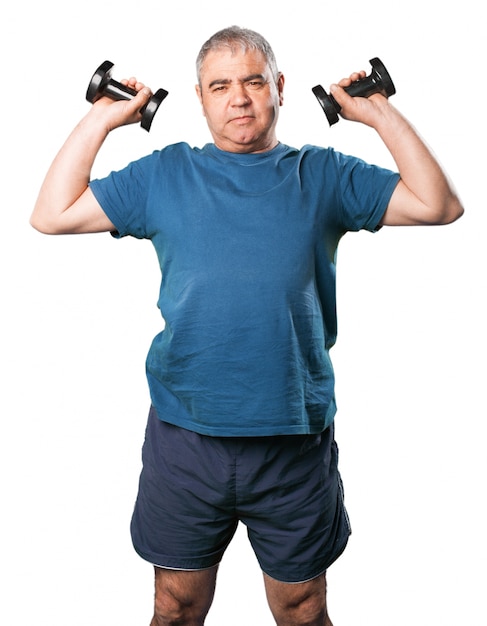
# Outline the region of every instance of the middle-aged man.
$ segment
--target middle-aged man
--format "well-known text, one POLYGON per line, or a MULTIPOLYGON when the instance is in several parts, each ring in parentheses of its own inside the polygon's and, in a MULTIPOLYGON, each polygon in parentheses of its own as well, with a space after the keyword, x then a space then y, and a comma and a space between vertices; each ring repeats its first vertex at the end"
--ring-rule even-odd
POLYGON ((325 148, 310 146, 296 149, 279 142, 275 131, 285 82, 267 40, 254 31, 232 27, 216 33, 203 46, 197 59, 198 81, 196 91, 214 142, 197 149, 183 143, 167 146, 100 180, 91 180, 91 168, 109 133, 122 125, 138 122, 151 91, 133 78, 124 82, 139 93, 130 101, 98 100, 69 136, 48 171, 31 218, 34 228, 49 234, 104 232, 152 240, 162 272, 159 306, 166 325, 153 341, 146 363, 151 405, 143 452, 143 466, 132 524, 133 544, 139 554, 155 566, 155 608, 151 626, 203 624, 213 598, 218 566, 240 520, 245 525, 263 573, 270 608, 278 626, 331 626, 326 603, 326 571, 345 548, 350 532, 339 472, 334 437, 334 376, 328 353, 336 338, 335 256, 339 240, 347 231, 376 231, 382 226, 451 223, 463 214, 462 205, 436 159, 408 121, 381 95, 352 98, 343 88, 366 74, 358 71, 330 88, 343 117, 374 128, 395 160, 398 172, 392 172, 325 148))

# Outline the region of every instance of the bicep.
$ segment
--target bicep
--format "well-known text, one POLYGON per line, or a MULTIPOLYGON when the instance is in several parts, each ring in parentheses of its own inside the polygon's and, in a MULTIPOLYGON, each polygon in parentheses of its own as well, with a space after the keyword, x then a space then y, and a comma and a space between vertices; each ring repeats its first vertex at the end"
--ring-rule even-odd
POLYGON ((391 197, 387 208, 381 221, 381 225, 392 226, 425 225, 433 222, 428 217, 428 208, 405 184, 401 179, 399 181, 391 197))
POLYGON ((89 186, 81 195, 69 208, 65 210, 59 224, 59 232, 66 234, 96 233, 99 232, 111 232, 117 230, 109 219, 94 195, 89 186))

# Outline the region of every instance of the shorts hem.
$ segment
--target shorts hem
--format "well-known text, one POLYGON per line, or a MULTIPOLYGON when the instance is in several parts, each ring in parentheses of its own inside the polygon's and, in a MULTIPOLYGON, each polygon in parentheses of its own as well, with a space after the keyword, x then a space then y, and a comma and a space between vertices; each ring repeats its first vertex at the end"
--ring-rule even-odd
POLYGON ((203 567, 187 568, 176 567, 164 565, 162 565, 149 561, 155 568, 173 571, 190 572, 196 572, 208 570, 218 566, 220 563, 216 563, 215 565, 203 567))
POLYGON ((167 558, 160 556, 150 555, 139 550, 134 546, 134 549, 138 556, 155 567, 162 569, 181 571, 201 571, 210 569, 220 564, 221 558, 203 563, 197 563, 196 560, 186 560, 184 559, 178 560, 173 557, 167 557, 167 558))

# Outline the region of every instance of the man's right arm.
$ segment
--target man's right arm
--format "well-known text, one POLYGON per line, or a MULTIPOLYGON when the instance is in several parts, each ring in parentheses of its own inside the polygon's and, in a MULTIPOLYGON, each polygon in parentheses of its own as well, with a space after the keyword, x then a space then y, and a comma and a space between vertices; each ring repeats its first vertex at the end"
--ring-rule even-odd
POLYGON ((140 110, 150 97, 152 92, 134 79, 124 82, 139 92, 132 100, 120 101, 113 101, 108 98, 102 98, 93 105, 87 115, 79 122, 58 153, 48 171, 40 190, 30 221, 31 225, 37 230, 46 234, 69 234, 103 232, 116 230, 104 212, 89 187, 92 166, 103 143, 111 130, 123 125, 139 122, 141 118, 140 110))

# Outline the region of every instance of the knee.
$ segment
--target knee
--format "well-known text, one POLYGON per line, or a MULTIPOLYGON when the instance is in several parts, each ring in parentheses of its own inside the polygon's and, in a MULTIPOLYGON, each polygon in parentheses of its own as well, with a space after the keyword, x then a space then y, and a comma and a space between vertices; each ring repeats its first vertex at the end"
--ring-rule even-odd
POLYGON ((327 611, 326 593, 327 589, 325 573, 306 582, 298 583, 283 583, 264 574, 267 597, 270 609, 278 626, 332 626, 327 611))
POLYGON ((331 625, 327 614, 326 601, 318 595, 314 594, 300 597, 294 597, 293 599, 273 607, 273 612, 275 620, 278 626, 327 626, 331 625))
POLYGON ((316 596, 303 599, 303 601, 296 605, 288 608, 286 620, 290 618, 290 623, 297 626, 312 626, 325 625, 327 616, 326 607, 322 600, 316 596))
POLYGON ((154 606, 154 616, 150 626, 190 626, 203 625, 206 614, 198 604, 187 600, 183 600, 169 594, 156 595, 154 606))
POLYGON ((155 591, 154 614, 151 626, 199 626, 203 624, 212 602, 215 587, 217 567, 194 572, 169 570, 161 568, 155 568, 155 591))
POLYGON ((150 626, 203 626, 207 614, 212 601, 205 601, 200 595, 185 593, 178 593, 173 589, 166 588, 163 590, 156 590, 154 605, 154 616, 150 626))
POLYGON ((154 616, 150 626, 169 626, 183 624, 185 623, 185 614, 187 611, 183 605, 181 604, 174 598, 167 596, 156 595, 154 606, 154 616))

